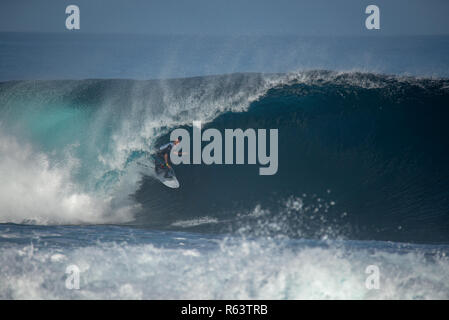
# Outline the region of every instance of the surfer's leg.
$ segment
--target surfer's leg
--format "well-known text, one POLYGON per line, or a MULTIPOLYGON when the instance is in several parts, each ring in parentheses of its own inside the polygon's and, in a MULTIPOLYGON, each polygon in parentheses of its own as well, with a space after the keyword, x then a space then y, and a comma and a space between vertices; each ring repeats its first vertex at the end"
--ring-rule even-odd
POLYGON ((155 168, 157 174, 161 173, 161 172, 164 168, 164 161, 162 157, 158 155, 157 154, 154 158, 155 168))

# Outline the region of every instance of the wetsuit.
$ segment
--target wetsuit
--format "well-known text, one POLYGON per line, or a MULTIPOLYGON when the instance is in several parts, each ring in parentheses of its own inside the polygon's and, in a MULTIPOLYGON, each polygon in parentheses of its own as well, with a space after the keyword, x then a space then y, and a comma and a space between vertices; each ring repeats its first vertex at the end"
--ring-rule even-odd
POLYGON ((166 175, 166 178, 169 174, 169 170, 166 170, 167 169, 165 161, 165 155, 167 155, 167 161, 171 167, 171 164, 172 166, 170 159, 170 154, 175 146, 174 142, 170 142, 166 144, 165 144, 159 148, 156 154, 156 172, 160 173, 161 169, 166 171, 165 177, 166 175))

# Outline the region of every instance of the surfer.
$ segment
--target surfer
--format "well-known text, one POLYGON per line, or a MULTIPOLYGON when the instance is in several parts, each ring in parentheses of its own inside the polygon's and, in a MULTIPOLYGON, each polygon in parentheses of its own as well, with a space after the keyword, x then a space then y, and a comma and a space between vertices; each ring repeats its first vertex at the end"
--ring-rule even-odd
POLYGON ((174 141, 168 143, 161 146, 156 153, 156 172, 160 173, 160 170, 165 170, 165 178, 169 178, 170 177, 169 173, 173 171, 172 170, 170 158, 170 154, 173 150, 180 142, 182 139, 182 137, 178 137, 178 139, 174 141))

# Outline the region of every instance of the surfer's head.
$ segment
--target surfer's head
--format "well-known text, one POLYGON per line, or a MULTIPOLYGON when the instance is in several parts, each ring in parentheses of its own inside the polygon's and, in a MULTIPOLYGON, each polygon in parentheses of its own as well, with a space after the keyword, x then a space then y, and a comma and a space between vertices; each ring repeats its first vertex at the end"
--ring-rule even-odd
POLYGON ((182 141, 182 137, 180 135, 177 139, 177 140, 174 141, 175 146, 176 145, 178 144, 182 141))

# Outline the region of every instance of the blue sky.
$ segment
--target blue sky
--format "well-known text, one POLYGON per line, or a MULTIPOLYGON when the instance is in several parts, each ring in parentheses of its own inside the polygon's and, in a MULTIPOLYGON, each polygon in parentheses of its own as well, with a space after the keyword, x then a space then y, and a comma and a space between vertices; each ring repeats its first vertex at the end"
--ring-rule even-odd
POLYGON ((81 13, 81 32, 98 33, 188 34, 197 35, 361 35, 367 34, 400 35, 449 34, 449 1, 443 0, 316 0, 175 0, 43 0, 36 1, 23 0, 0 0, 0 31, 68 32, 65 28, 65 7, 70 4, 79 5, 81 13), (365 9, 368 4, 379 5, 381 12, 381 31, 369 31, 364 28, 365 9))

